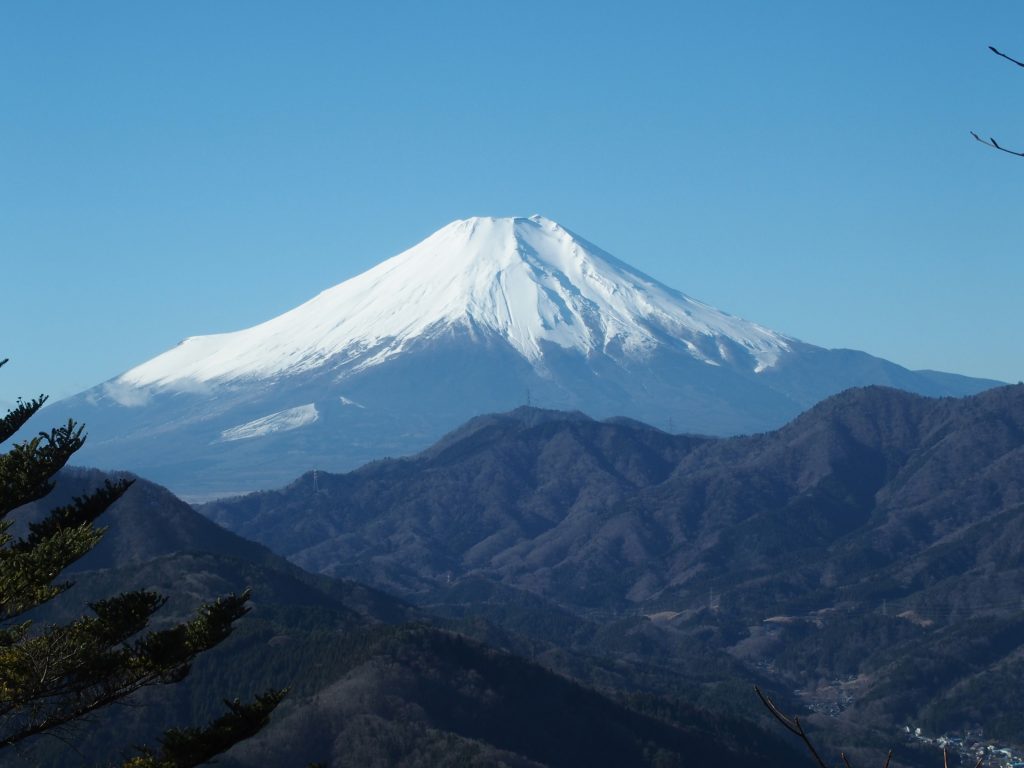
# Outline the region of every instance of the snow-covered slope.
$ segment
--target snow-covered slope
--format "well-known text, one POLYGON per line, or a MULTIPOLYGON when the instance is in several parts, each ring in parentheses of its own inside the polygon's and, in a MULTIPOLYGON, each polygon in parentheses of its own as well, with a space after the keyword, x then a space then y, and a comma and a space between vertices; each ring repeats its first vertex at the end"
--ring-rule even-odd
POLYGON ((128 387, 170 387, 302 373, 328 364, 357 372, 400 354, 413 341, 421 341, 453 327, 494 332, 533 364, 542 365, 546 343, 586 355, 609 353, 641 359, 661 344, 682 344, 694 357, 711 364, 734 362, 735 348, 747 352, 755 370, 771 367, 790 346, 788 338, 761 327, 731 316, 669 288, 635 270, 548 219, 534 215, 529 218, 474 218, 453 222, 414 247, 345 282, 327 290, 297 308, 257 326, 233 333, 188 338, 171 350, 123 374, 109 390, 115 395, 128 387))
POLYGON ((271 414, 225 430, 221 432, 222 440, 227 441, 247 439, 265 436, 277 432, 287 431, 305 426, 318 420, 319 414, 314 404, 307 404, 271 414))
POLYGON ((192 338, 121 375, 54 406, 50 412, 87 422, 90 437, 79 458, 103 468, 134 470, 191 497, 272 487, 312 468, 341 470, 381 456, 408 453, 426 446, 473 415, 533 403, 547 407, 582 410, 595 417, 628 416, 674 430, 725 434, 773 429, 822 398, 853 385, 884 384, 927 394, 970 394, 996 383, 932 372, 913 372, 861 352, 817 348, 715 309, 657 282, 546 218, 474 218, 453 222, 414 247, 262 324, 236 332, 192 338))

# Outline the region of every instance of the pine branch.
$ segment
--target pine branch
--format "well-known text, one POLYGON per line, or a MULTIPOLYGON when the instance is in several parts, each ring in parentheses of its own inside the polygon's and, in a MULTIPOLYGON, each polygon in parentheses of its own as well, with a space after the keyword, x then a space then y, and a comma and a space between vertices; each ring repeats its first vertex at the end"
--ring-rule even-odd
POLYGON ((10 620, 52 599, 72 586, 72 582, 53 584, 55 576, 94 548, 106 529, 96 529, 92 523, 132 485, 133 480, 121 480, 115 483, 107 481, 103 487, 91 494, 75 498, 72 504, 55 509, 43 520, 29 525, 29 536, 6 547, 1 546, 6 542, 0 536, 0 621, 10 620))
POLYGON ((186 676, 195 657, 219 644, 231 634, 233 622, 245 614, 249 591, 236 595, 229 595, 201 607, 192 620, 164 630, 152 632, 129 644, 124 642, 144 628, 150 616, 164 603, 164 598, 152 592, 129 593, 92 605, 98 616, 84 618, 67 626, 51 627, 47 633, 0 649, 0 714, 9 717, 8 732, 0 736, 0 749, 66 724, 120 700, 144 687, 178 681, 186 676))
POLYGON ((141 755, 124 763, 122 768, 191 768, 209 761, 214 757, 228 750, 237 743, 254 735, 268 723, 271 714, 287 693, 287 689, 266 691, 250 703, 242 704, 239 699, 224 702, 229 711, 203 728, 171 729, 160 739, 161 747, 157 753, 145 748, 140 749, 141 755))
POLYGON ((27 402, 19 398, 14 408, 9 410, 0 422, 0 443, 4 442, 16 433, 42 406, 48 398, 44 394, 27 402))
POLYGON ((52 599, 72 586, 70 582, 53 584, 54 578, 66 567, 90 551, 100 541, 103 531, 87 524, 76 528, 57 531, 31 548, 22 548, 17 546, 0 548, 0 620, 8 621, 52 599))
POLYGON ((53 485, 50 480, 85 442, 84 427, 70 420, 65 426, 51 430, 49 434, 42 432, 31 440, 16 445, 6 454, 0 456, 0 518, 4 517, 12 510, 43 497, 52 490, 53 485))
POLYGON ((104 486, 87 495, 73 498, 72 504, 53 509, 47 517, 40 521, 29 525, 30 534, 28 538, 14 546, 24 548, 32 548, 58 531, 93 523, 104 512, 126 492, 135 483, 133 479, 122 478, 115 482, 105 481, 104 486))

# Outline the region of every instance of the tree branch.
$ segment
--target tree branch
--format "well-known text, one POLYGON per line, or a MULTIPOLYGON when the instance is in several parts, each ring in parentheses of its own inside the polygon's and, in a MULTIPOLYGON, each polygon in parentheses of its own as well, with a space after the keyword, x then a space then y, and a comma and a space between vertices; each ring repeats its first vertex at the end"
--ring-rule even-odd
POLYGON ((982 138, 976 133, 971 130, 971 134, 974 139, 988 146, 1012 155, 1019 157, 1024 157, 1024 152, 1020 152, 1009 149, 1002 146, 993 138, 985 139, 982 138))
MULTIPOLYGON (((775 718, 789 731, 801 738, 807 748, 818 764, 819 768, 829 768, 817 751, 804 729, 797 716, 788 716, 780 710, 774 702, 755 685, 754 689, 762 703, 775 718)), ((854 768, 844 752, 839 752, 844 768, 854 768)), ((893 755, 890 748, 883 768, 889 768, 893 755)), ((981 760, 976 767, 980 768, 981 760)))
MULTIPOLYGON (((994 138, 990 137, 987 140, 982 138, 976 133, 971 131, 973 138, 979 142, 1003 152, 1018 157, 1024 157, 1024 153, 1006 148, 1000 145, 994 138)), ((998 56, 1003 58, 1020 67, 1024 68, 1024 62, 1018 60, 1000 51, 993 46, 989 46, 989 50, 998 56)))
POLYGON ((820 768, 829 768, 815 748, 804 730, 797 716, 790 717, 781 712, 771 699, 761 691, 759 687, 755 685, 754 689, 762 703, 775 718, 788 730, 802 739, 805 745, 817 762, 820 768))
POLYGON ((997 55, 1008 60, 1014 64, 1023 68, 1024 68, 1024 62, 1019 61, 1011 57, 992 46, 989 46, 989 50, 990 50, 997 55))

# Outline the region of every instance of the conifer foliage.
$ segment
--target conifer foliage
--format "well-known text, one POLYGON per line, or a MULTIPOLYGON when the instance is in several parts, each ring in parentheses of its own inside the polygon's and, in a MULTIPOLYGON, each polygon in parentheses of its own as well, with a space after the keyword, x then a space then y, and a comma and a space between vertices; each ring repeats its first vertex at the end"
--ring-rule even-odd
MULTIPOLYGON (((11 532, 15 522, 11 513, 24 505, 42 498, 53 489, 53 477, 85 442, 83 427, 71 422, 16 444, 0 457, 0 753, 40 734, 58 734, 81 718, 126 697, 145 686, 179 681, 187 675, 194 657, 226 640, 235 622, 247 612, 248 592, 228 595, 201 607, 189 621, 160 630, 146 630, 150 619, 167 598, 151 591, 132 591, 89 604, 90 614, 64 625, 41 626, 25 615, 73 586, 60 578, 62 571, 97 545, 105 530, 95 525, 97 518, 129 489, 133 481, 107 482, 105 486, 29 524, 26 536, 18 537, 11 532)), ((260 730, 282 698, 285 691, 269 691, 250 703, 226 702, 229 711, 206 727, 168 730, 158 750, 142 748, 139 756, 124 764, 141 768, 181 768, 199 765, 260 730)), ((28 401, 20 400, 0 421, 0 444, 8 440, 44 405, 45 395, 28 401)))

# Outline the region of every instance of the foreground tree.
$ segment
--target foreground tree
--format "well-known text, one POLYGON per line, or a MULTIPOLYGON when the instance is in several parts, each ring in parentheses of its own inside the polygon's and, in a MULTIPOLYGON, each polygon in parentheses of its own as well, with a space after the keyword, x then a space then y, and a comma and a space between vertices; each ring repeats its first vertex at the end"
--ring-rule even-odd
MULTIPOLYGON (((125 698, 144 687, 183 680, 196 656, 222 642, 232 631, 233 623, 247 612, 248 592, 228 595, 201 607, 189 621, 158 631, 146 631, 150 619, 167 599, 149 590, 128 592, 88 605, 92 613, 65 625, 38 626, 24 615, 71 588, 71 582, 58 580, 62 571, 96 546, 103 534, 95 519, 126 492, 133 481, 106 482, 105 486, 29 524, 26 536, 17 539, 11 532, 13 511, 50 493, 54 476, 86 441, 82 426, 71 423, 16 444, 0 457, 0 754, 34 736, 59 733, 85 716, 125 698)), ((228 702, 228 712, 204 728, 167 731, 159 749, 140 748, 140 755, 124 765, 136 768, 182 768, 199 765, 260 730, 282 698, 285 691, 269 691, 250 703, 228 702)), ((8 440, 44 405, 45 395, 29 401, 20 401, 0 422, 0 444, 8 440)))

